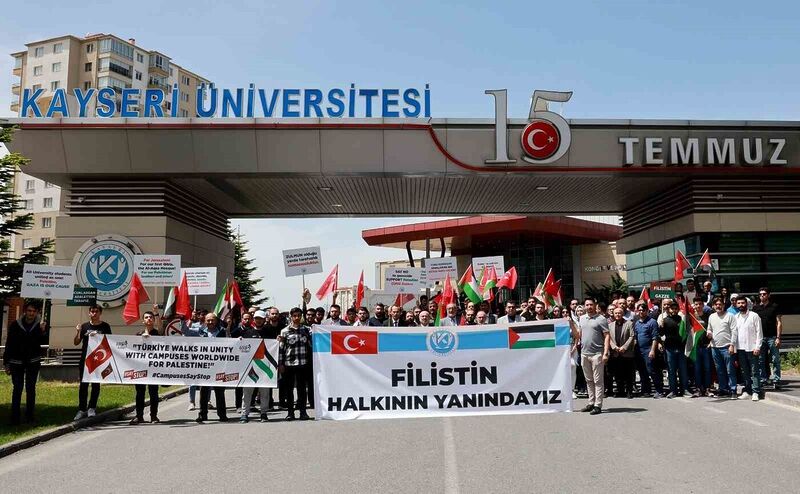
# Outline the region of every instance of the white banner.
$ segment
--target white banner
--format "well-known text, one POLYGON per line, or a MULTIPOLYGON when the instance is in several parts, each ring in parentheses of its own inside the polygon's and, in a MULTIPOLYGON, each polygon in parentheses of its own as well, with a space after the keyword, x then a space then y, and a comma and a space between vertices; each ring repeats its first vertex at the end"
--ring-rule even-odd
POLYGON ((430 285, 438 281, 444 282, 448 273, 454 285, 458 282, 459 278, 457 267, 457 261, 455 257, 444 257, 440 258, 429 258, 424 260, 426 270, 427 280, 430 285))
POLYGON ((40 298, 49 299, 68 300, 73 298, 74 284, 74 276, 75 270, 74 266, 56 266, 32 264, 25 263, 23 270, 23 275, 20 296, 27 298, 40 298))
POLYGON ((185 272, 187 278, 187 283, 190 295, 212 295, 216 294, 216 283, 217 267, 197 267, 195 268, 183 268, 181 278, 185 272))
POLYGON ((162 287, 167 286, 171 287, 179 285, 181 280, 181 255, 134 255, 134 269, 138 274, 143 286, 149 286, 162 287))
POLYGON ((411 293, 416 294, 427 287, 426 269, 422 268, 388 268, 385 270, 384 287, 384 292, 397 294, 402 293, 411 293))
POLYGON ((83 382, 119 384, 199 385, 233 387, 277 387, 277 358, 278 344, 276 340, 264 340, 257 338, 189 338, 177 336, 152 337, 97 334, 90 336, 86 359, 84 365, 83 382))
POLYGON ((484 268, 487 268, 494 265, 498 278, 505 273, 504 258, 503 256, 488 256, 486 257, 476 257, 472 259, 473 270, 475 278, 479 278, 484 268))
POLYGON ((571 410, 570 333, 567 319, 505 325, 414 328, 381 328, 379 332, 368 327, 313 326, 313 346, 316 418, 339 420, 496 414, 545 413, 571 410))
POLYGON ((321 257, 321 252, 320 247, 310 247, 286 250, 283 250, 283 254, 285 267, 285 276, 289 277, 307 274, 321 273, 323 271, 321 257))

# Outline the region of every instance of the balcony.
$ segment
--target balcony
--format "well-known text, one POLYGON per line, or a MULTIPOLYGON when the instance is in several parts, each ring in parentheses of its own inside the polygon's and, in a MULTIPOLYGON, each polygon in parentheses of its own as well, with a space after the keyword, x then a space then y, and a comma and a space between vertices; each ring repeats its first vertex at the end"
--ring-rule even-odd
POLYGON ((170 90, 169 86, 160 81, 153 78, 150 78, 149 82, 148 83, 148 88, 152 88, 159 89, 163 90, 167 94, 170 90))
POLYGON ((18 113, 19 111, 19 103, 17 102, 12 102, 10 106, 10 110, 13 112, 18 113))
POLYGON ((15 66, 12 70, 12 75, 21 77, 22 75, 22 71, 23 67, 21 66, 15 66))
POLYGON ((21 87, 20 83, 12 83, 12 94, 15 95, 19 95, 20 93, 20 87, 21 87))

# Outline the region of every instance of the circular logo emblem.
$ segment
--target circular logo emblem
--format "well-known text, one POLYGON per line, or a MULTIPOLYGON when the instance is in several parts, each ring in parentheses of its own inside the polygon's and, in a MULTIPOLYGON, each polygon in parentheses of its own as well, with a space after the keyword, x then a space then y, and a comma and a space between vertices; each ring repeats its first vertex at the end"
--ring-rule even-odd
POLYGON ((524 151, 527 155, 536 160, 544 160, 554 155, 558 149, 561 141, 560 132, 554 124, 546 120, 538 119, 528 124, 523 130, 521 136, 521 144, 524 151))
POLYGON ((76 276, 79 286, 97 288, 97 301, 105 306, 122 305, 124 296, 129 292, 134 267, 132 257, 136 254, 141 254, 141 250, 128 238, 117 235, 102 235, 93 238, 83 244, 74 257, 73 264, 76 268, 76 276))
POLYGON ((458 343, 458 338, 456 333, 446 329, 438 329, 429 333, 426 340, 429 350, 438 355, 444 356, 449 354, 456 350, 458 343))

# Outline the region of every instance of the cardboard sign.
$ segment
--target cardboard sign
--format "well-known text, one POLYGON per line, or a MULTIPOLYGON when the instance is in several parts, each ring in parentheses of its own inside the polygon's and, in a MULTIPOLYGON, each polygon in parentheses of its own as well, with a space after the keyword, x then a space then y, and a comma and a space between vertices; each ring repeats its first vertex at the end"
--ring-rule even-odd
POLYGON ((457 282, 459 278, 457 267, 457 261, 455 257, 442 257, 440 258, 432 258, 424 259, 425 268, 427 273, 427 277, 428 283, 432 284, 438 281, 443 282, 448 274, 453 282, 457 282))
POLYGON ((321 257, 320 246, 310 247, 286 250, 283 250, 283 254, 285 267, 285 273, 286 277, 297 276, 307 274, 321 273, 323 271, 321 257))
POLYGON ((65 300, 72 299, 74 290, 74 266, 55 266, 31 264, 24 264, 23 275, 20 296, 27 298, 39 298, 65 300))
POLYGON ((662 299, 668 298, 674 300, 676 295, 675 291, 675 287, 674 283, 668 282, 650 282, 649 295, 651 299, 662 299))
POLYGON ((134 255, 134 268, 144 286, 154 286, 158 287, 167 286, 177 286, 180 284, 181 272, 180 268, 181 264, 181 255, 134 255))
POLYGON ((389 268, 385 270, 384 291, 388 293, 415 293, 427 287, 426 270, 423 268, 389 268))
POLYGON ((486 257, 477 257, 472 259, 473 271, 476 278, 480 278, 483 269, 493 265, 495 268, 498 278, 505 273, 504 258, 503 256, 488 256, 486 257))
POLYGON ((212 295, 216 294, 216 283, 217 267, 197 267, 195 268, 184 268, 181 273, 181 277, 186 273, 189 295, 212 295))
POLYGON ((72 298, 66 301, 66 306, 73 307, 88 307, 96 304, 97 296, 97 289, 93 287, 85 287, 75 286, 72 298))

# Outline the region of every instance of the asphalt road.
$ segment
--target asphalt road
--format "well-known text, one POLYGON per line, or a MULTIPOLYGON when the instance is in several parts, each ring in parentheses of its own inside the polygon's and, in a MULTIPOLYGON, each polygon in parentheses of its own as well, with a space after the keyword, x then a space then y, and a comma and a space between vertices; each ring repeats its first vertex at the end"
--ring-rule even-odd
POLYGON ((194 423, 195 413, 186 411, 186 395, 162 404, 161 423, 131 427, 119 422, 82 430, 0 460, 0 492, 246 492, 265 489, 269 492, 415 492, 598 492, 754 492, 764 489, 780 492, 797 492, 800 485, 800 412, 773 404, 710 399, 608 399, 603 414, 595 417, 583 413, 334 422, 282 422, 283 413, 275 412, 270 423, 194 423))

